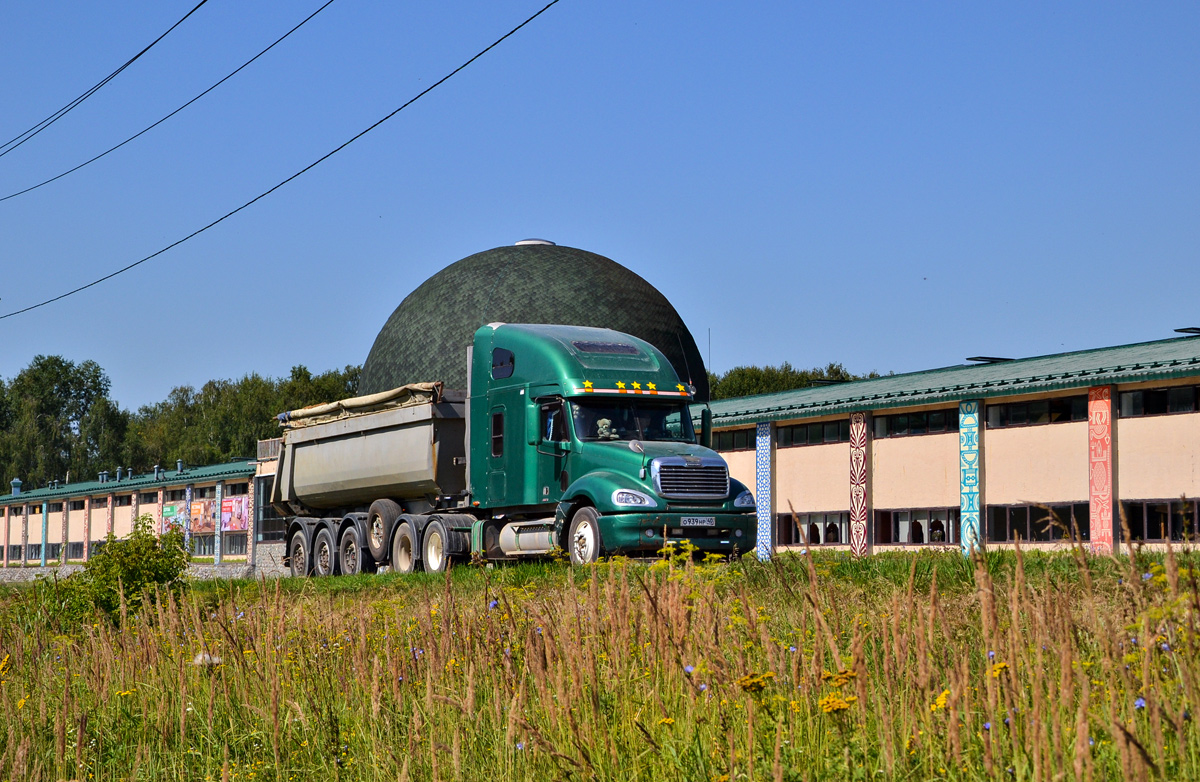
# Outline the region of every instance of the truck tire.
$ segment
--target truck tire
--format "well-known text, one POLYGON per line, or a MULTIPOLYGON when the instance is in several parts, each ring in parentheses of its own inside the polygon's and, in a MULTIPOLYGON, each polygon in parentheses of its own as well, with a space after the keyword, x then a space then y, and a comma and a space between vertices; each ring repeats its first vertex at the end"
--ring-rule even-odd
POLYGON ((394 536, 391 555, 391 564, 392 572, 407 574, 416 571, 418 562, 417 557, 416 541, 412 524, 408 521, 402 521, 398 526, 394 536))
POLYGON ((423 533, 422 550, 422 560, 426 572, 442 573, 446 571, 450 565, 448 533, 444 524, 439 518, 432 518, 426 526, 423 533))
POLYGON ((376 563, 382 564, 386 561, 388 554, 388 535, 391 531, 394 523, 402 514, 402 509, 396 502, 386 499, 381 499, 373 502, 369 508, 367 526, 367 543, 371 555, 376 563))
POLYGON ((596 562, 602 553, 602 545, 598 521, 600 515, 593 507, 585 506, 578 509, 572 517, 567 540, 570 557, 572 565, 582 565, 596 562))
POLYGON ((360 542, 358 528, 349 525, 342 533, 338 548, 338 557, 341 574, 346 575, 356 575, 366 570, 364 559, 368 554, 363 550, 360 542))
POLYGON ((331 533, 328 528, 322 528, 314 538, 312 571, 315 576, 328 576, 336 574, 338 567, 336 547, 331 533))
POLYGON ((292 538, 288 547, 289 565, 291 577, 304 577, 309 575, 309 569, 308 554, 303 531, 298 531, 292 538))

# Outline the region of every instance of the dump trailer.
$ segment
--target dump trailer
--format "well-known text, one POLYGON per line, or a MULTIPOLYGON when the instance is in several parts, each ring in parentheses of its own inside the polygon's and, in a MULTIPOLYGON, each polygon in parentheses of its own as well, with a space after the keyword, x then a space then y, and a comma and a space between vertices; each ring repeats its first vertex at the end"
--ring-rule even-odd
POLYGON ((743 484, 731 479, 726 461, 708 447, 707 423, 697 437, 690 409, 693 389, 682 381, 662 353, 645 341, 613 330, 570 326, 495 323, 477 329, 467 353, 468 389, 445 389, 440 382, 423 383, 279 414, 283 437, 270 503, 287 518, 286 562, 294 575, 355 574, 386 566, 397 572, 442 571, 457 561, 514 561, 565 553, 578 565, 612 554, 652 555, 670 541, 692 543, 699 551, 730 555, 755 547, 754 498, 743 484))

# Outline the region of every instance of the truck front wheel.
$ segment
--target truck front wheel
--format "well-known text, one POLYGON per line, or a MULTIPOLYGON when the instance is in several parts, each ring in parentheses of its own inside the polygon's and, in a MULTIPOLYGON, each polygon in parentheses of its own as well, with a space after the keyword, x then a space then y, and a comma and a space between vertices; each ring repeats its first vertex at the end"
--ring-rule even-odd
POLYGON ((590 564, 597 561, 602 552, 602 548, 598 521, 599 515, 595 509, 586 505, 578 509, 572 518, 568 536, 568 546, 572 565, 590 564))
POLYGON ((447 531, 441 520, 435 518, 431 520, 425 528, 423 535, 423 558, 424 567, 427 572, 440 573, 446 571, 449 566, 449 557, 447 553, 447 531))

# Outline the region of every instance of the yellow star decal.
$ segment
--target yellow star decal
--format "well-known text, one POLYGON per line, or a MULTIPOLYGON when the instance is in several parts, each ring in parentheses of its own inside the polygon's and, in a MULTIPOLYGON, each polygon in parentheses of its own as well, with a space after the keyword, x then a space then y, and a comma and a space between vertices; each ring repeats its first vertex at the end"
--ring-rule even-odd
POLYGON ((648 383, 647 386, 648 390, 652 390, 650 391, 656 390, 656 385, 653 383, 648 383))
POLYGON ((592 381, 584 380, 583 383, 583 387, 586 389, 592 389, 593 385, 592 381))
POLYGON ((685 387, 681 384, 677 384, 677 387, 676 385, 677 390, 681 392, 685 391, 685 387))
POLYGON ((640 389, 641 387, 640 383, 638 382, 633 382, 631 386, 635 389, 640 389))
POLYGON ((625 386, 626 387, 624 382, 618 381, 616 385, 618 389, 625 389, 625 386))

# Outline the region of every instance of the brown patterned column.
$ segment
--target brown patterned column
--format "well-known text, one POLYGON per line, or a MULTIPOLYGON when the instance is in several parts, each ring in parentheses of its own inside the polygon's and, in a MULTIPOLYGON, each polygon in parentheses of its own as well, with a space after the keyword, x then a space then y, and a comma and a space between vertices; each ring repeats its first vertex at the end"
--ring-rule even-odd
POLYGON ((161 487, 158 490, 158 501, 156 514, 155 527, 156 532, 161 534, 163 521, 163 504, 165 501, 165 488, 161 487))
POLYGON ((5 506, 4 513, 4 542, 3 567, 7 568, 9 564, 9 546, 11 511, 11 506, 5 506))
POLYGON ((1113 386, 1088 388, 1088 411, 1089 433, 1088 459, 1089 477, 1089 525, 1092 550, 1097 553, 1111 553, 1119 549, 1119 502, 1116 483, 1114 404, 1116 397, 1113 386))
POLYGON ((865 556, 870 553, 869 537, 869 528, 871 512, 870 489, 870 451, 869 416, 863 412, 855 412, 850 415, 850 540, 852 554, 857 557, 865 556))
POLYGON ((87 496, 84 500, 85 505, 84 510, 85 514, 84 527, 84 537, 83 558, 86 563, 90 558, 91 519, 92 505, 92 496, 87 496))
POLYGON ((22 554, 21 559, 23 567, 28 564, 28 534, 29 512, 29 506, 27 503, 22 506, 22 554))
POLYGON ((131 498, 131 505, 132 523, 135 524, 139 515, 140 507, 140 492, 135 489, 132 491, 131 498))
POLYGON ((60 564, 66 564, 68 560, 69 542, 69 514, 70 502, 69 498, 64 498, 62 504, 62 530, 60 548, 60 564))
POLYGON ((106 532, 106 538, 113 533, 114 527, 114 516, 115 494, 110 493, 107 498, 106 532))

